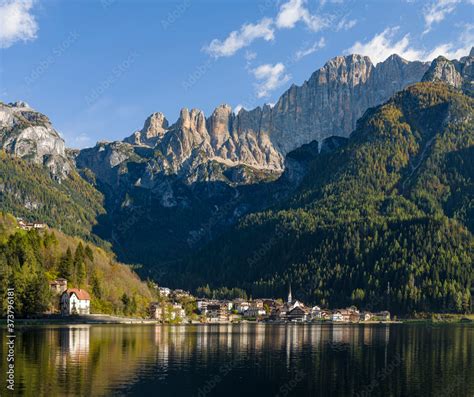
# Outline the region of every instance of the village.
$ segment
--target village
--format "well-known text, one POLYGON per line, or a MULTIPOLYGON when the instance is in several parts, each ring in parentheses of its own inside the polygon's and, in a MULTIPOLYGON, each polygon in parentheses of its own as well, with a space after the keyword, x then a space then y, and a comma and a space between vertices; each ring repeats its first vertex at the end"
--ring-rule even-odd
MULTIPOLYGON (((342 309, 329 310, 316 305, 311 307, 298 300, 293 299, 290 286, 286 303, 281 299, 253 299, 247 300, 239 298, 232 300, 220 300, 194 297, 190 292, 179 289, 173 290, 169 288, 155 286, 161 301, 152 302, 149 307, 149 319, 161 323, 176 324, 195 323, 229 323, 252 322, 287 323, 328 322, 335 323, 386 322, 391 320, 390 313, 386 311, 376 312, 360 311, 354 306, 342 309)), ((50 288, 53 294, 59 297, 59 311, 62 316, 81 315, 90 315, 91 298, 88 292, 82 289, 67 287, 67 280, 61 278, 50 282, 50 288)))
MULTIPOLYGON (((287 300, 271 298, 244 299, 240 298, 230 300, 195 297, 190 292, 179 289, 174 290, 154 284, 158 299, 150 304, 147 311, 149 320, 162 324, 211 323, 266 322, 273 323, 298 323, 319 322, 342 323, 377 322, 386 322, 392 320, 389 311, 372 312, 365 310, 360 312, 356 306, 331 310, 317 305, 309 306, 293 297, 290 285, 287 300)), ((49 282, 50 291, 56 302, 50 309, 50 313, 65 316, 86 316, 91 315, 91 295, 84 289, 68 287, 68 281, 64 277, 49 282)), ((48 228, 46 224, 38 222, 26 222, 21 218, 17 218, 19 230, 44 230, 48 228)))

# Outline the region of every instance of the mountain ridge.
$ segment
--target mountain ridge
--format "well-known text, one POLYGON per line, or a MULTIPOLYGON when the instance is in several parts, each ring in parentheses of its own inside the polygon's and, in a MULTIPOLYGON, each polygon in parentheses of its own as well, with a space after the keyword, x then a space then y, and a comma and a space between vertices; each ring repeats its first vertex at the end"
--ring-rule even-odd
MULTIPOLYGON (((80 222, 81 235, 92 229, 91 235, 110 242, 122 261, 145 264, 145 268, 163 265, 165 271, 172 270, 169 266, 215 239, 248 214, 264 211, 292 197, 309 175, 316 180, 331 177, 331 169, 322 167, 315 170, 311 167, 321 156, 345 150, 349 140, 347 136, 333 135, 334 131, 350 131, 358 115, 363 119, 375 108, 365 108, 367 104, 384 98, 413 78, 438 80, 438 75, 449 84, 451 74, 438 71, 453 67, 463 80, 459 90, 463 89, 472 72, 472 55, 457 61, 434 61, 431 65, 407 61, 395 55, 374 67, 367 57, 353 55, 335 58, 314 73, 301 87, 291 86, 273 107, 267 105, 250 111, 240 110, 236 116, 228 105, 220 105, 208 118, 199 110, 183 110, 177 122, 170 124, 163 113, 156 112, 147 118, 142 129, 123 141, 99 142, 95 147, 79 150, 65 150, 61 158, 73 168, 69 174, 52 174, 55 183, 50 184, 41 176, 43 192, 26 183, 27 190, 35 193, 35 201, 42 209, 49 208, 43 201, 64 197, 65 192, 77 201, 70 219, 42 212, 54 226, 66 221, 71 231, 79 232, 70 221, 80 222), (293 137, 285 148, 278 144, 278 140, 287 135, 293 137), (322 125, 332 126, 324 137, 317 138, 322 125), (66 190, 59 194, 53 194, 61 184, 66 190), (280 126, 270 134, 266 131, 275 125, 280 126), (79 173, 83 177, 82 185, 78 185, 79 173), (305 142, 293 150, 286 151, 301 142, 305 142), (305 102, 305 112, 299 104, 305 102)), ((14 195, 24 178, 15 174, 16 186, 3 203, 9 210, 31 218, 36 211, 23 209, 31 200, 12 206, 14 195)), ((454 217, 470 220, 465 195, 461 194, 449 206, 454 217)), ((465 189, 462 180, 448 183, 445 188, 465 189)), ((415 177, 421 171, 420 162, 415 161, 411 171, 415 177)), ((7 161, 8 173, 23 172, 7 161)), ((25 160, 44 166, 40 161, 24 156, 25 160)), ((67 202, 61 199, 56 205, 63 210, 67 202)), ((339 164, 343 157, 333 157, 334 165, 339 164)), ((20 130, 14 129, 9 132, 16 137, 20 130)), ((10 145, 3 148, 15 155, 10 145)), ((410 188, 407 183, 398 189, 410 188)), ((310 198, 313 193, 309 191, 305 194, 310 198)), ((8 135, 8 127, 1 131, 8 135)))

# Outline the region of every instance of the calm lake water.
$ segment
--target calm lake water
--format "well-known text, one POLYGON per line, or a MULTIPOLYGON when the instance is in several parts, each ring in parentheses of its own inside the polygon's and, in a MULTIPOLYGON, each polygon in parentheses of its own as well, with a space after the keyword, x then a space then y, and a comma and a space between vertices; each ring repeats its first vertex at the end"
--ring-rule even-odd
MULTIPOLYGON (((17 328, 16 351, 16 395, 37 396, 309 396, 441 396, 445 397, 474 396, 474 325, 430 326, 426 325, 269 325, 248 324, 244 325, 154 326, 96 325, 88 326, 17 328)), ((0 395, 5 395, 6 347, 2 342, 2 361, 0 366, 2 375, 0 395)), ((5 329, 0 331, 5 342, 5 329)))

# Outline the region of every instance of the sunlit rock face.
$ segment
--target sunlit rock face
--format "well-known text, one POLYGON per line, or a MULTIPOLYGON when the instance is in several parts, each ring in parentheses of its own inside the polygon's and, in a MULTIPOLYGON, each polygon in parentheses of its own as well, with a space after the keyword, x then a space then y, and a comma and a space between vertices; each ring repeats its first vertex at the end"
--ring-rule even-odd
POLYGON ((66 154, 64 141, 57 132, 53 128, 49 119, 44 115, 32 109, 24 102, 16 102, 9 104, 0 104, 0 147, 8 153, 34 163, 47 166, 54 177, 61 179, 65 177, 71 170, 71 165, 66 154))
MULTIPOLYGON (((304 145, 314 141, 322 143, 329 137, 347 137, 355 129, 357 121, 367 109, 385 102, 395 93, 414 83, 424 80, 431 81, 443 81, 467 92, 472 88, 472 50, 470 55, 454 61, 439 57, 431 63, 406 60, 397 55, 392 55, 375 66, 368 57, 359 55, 338 56, 329 61, 300 86, 292 85, 279 99, 274 106, 265 105, 251 110, 241 109, 236 115, 229 105, 224 104, 217 107, 208 118, 198 109, 182 109, 178 120, 171 126, 162 113, 153 113, 145 122, 144 127, 123 141, 133 147, 146 147, 153 151, 151 158, 144 160, 148 164, 142 179, 148 187, 157 175, 175 175, 187 182, 222 180, 229 183, 238 182, 228 175, 240 175, 238 183, 254 182, 271 174, 281 174, 285 168, 285 158, 288 153, 304 145), (241 167, 252 170, 253 176, 242 179, 241 167), (240 172, 229 172, 224 178, 225 170, 236 168, 240 172)), ((104 149, 102 144, 93 149, 88 149, 88 157, 99 151, 104 149)), ((99 167, 108 167, 108 161, 91 161, 99 167)), ((333 139, 320 147, 324 150, 338 141, 333 139)), ((121 156, 129 157, 131 151, 120 146, 120 151, 128 153, 121 156)), ((111 151, 117 151, 117 143, 111 143, 111 151)))
MULTIPOLYGON (((370 107, 381 103, 409 84, 420 81, 430 64, 419 62, 408 62, 395 54, 375 67, 368 57, 357 55, 337 57, 329 61, 301 86, 293 86, 285 92, 274 106, 265 105, 251 110, 241 109, 236 115, 232 110, 231 106, 224 104, 217 107, 208 118, 201 110, 183 108, 177 121, 170 126, 163 113, 153 113, 145 122, 144 127, 123 141, 131 145, 152 148, 154 152, 141 182, 154 180, 156 174, 181 176, 186 182, 225 180, 232 183, 237 181, 223 177, 223 169, 249 167, 261 176, 267 177, 266 173, 282 173, 285 167, 285 156, 291 151, 312 141, 320 142, 333 135, 347 137, 355 127, 357 119, 370 107)), ((242 178, 243 172, 229 172, 228 175, 239 175, 239 183, 255 181, 254 177, 242 178)), ((100 167, 108 166, 109 161, 88 161, 100 167)), ((102 144, 96 147, 97 156, 100 150, 105 150, 102 144)), ((114 144, 109 150, 116 151, 118 146, 114 144)), ((129 153, 128 149, 121 147, 120 151, 129 153)))
POLYGON ((474 92, 474 46, 468 56, 463 57, 459 60, 449 60, 442 56, 440 56, 433 61, 430 67, 423 77, 423 81, 443 82, 462 90, 468 95, 473 96, 474 92))

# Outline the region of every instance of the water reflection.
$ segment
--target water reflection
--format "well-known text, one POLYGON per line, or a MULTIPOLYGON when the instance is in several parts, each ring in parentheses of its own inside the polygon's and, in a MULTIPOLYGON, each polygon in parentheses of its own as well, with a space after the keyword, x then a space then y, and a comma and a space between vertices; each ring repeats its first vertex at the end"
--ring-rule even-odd
MULTIPOLYGON (((449 390, 452 396, 474 396, 474 326, 451 326, 432 328, 421 326, 379 325, 264 325, 260 324, 222 325, 215 324, 190 326, 86 326, 25 328, 17 333, 16 386, 19 395, 53 396, 74 395, 155 395, 158 389, 161 396, 224 395, 228 396, 253 395, 263 396, 280 394, 289 395, 329 395, 333 396, 362 395, 370 389, 370 396, 420 396, 439 395, 440 390, 449 390)), ((6 364, 3 359, 0 368, 4 374, 6 364)), ((5 356, 5 346, 0 349, 5 356)))

